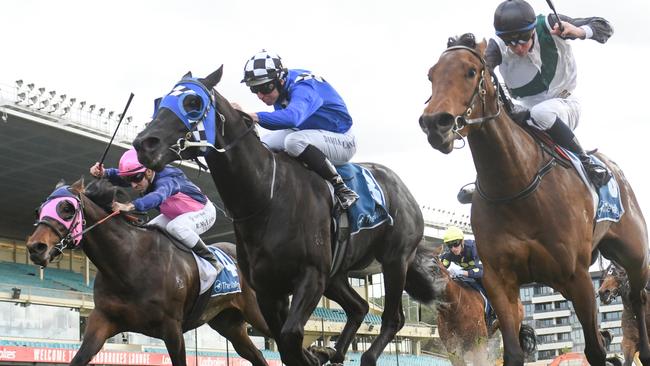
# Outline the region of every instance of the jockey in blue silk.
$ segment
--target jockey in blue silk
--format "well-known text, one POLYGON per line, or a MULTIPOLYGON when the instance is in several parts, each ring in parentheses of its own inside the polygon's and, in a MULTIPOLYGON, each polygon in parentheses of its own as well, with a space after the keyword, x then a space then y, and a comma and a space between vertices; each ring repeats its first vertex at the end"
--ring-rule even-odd
MULTIPOLYGON (((459 228, 455 226, 449 226, 446 230, 443 236, 443 241, 448 250, 447 250, 440 255, 441 262, 448 270, 450 275, 454 278, 466 279, 462 282, 464 282, 483 294, 487 297, 486 292, 482 284, 483 270, 483 266, 478 254, 474 240, 465 239, 463 231, 459 228), (453 263, 462 268, 449 267, 453 263)), ((486 311, 488 317, 487 322, 488 327, 491 327, 496 317, 492 308, 488 302, 488 308, 486 311)))
MULTIPOLYGON (((347 186, 333 166, 348 163, 356 151, 356 141, 351 131, 352 119, 342 98, 330 84, 322 78, 306 70, 294 69, 289 70, 284 68, 278 55, 263 50, 249 59, 245 65, 243 81, 253 93, 268 106, 273 106, 274 111, 266 112, 248 113, 254 121, 271 132, 261 137, 262 142, 272 151, 284 151, 289 155, 302 161, 309 168, 331 183, 342 208, 346 209, 358 199, 358 195, 347 186)), ((235 108, 241 110, 239 104, 231 103, 235 108)))
POLYGON ((98 178, 105 177, 115 185, 126 187, 130 186, 143 196, 128 203, 113 202, 113 210, 126 212, 135 210, 143 212, 158 208, 161 214, 149 221, 149 225, 159 227, 181 242, 199 256, 205 259, 220 272, 224 268, 202 240, 199 235, 207 231, 216 222, 216 210, 214 205, 202 191, 186 177, 182 170, 167 165, 161 172, 156 172, 143 166, 137 159, 137 152, 133 148, 126 151, 121 157, 118 168, 105 168, 97 163, 90 168, 90 174, 98 178))
POLYGON ((580 104, 572 94, 576 86, 577 76, 576 64, 569 40, 582 39, 592 39, 600 43, 605 43, 613 33, 613 29, 605 19, 596 17, 586 18, 572 18, 559 14, 559 19, 553 14, 536 16, 532 7, 524 0, 505 0, 497 8, 494 15, 494 25, 497 37, 490 40, 486 52, 486 60, 489 67, 493 69, 499 65, 499 71, 512 97, 530 111, 533 126, 545 131, 560 145, 576 154, 582 163, 592 183, 597 187, 605 185, 611 177, 605 168, 592 162, 573 133, 579 122, 580 104))

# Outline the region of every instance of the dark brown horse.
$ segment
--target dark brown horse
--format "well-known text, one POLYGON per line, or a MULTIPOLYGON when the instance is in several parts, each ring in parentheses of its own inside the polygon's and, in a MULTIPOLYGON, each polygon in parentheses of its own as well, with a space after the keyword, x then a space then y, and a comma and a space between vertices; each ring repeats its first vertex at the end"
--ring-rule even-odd
MULTIPOLYGON (((454 366, 466 366, 466 361, 470 361, 472 365, 487 365, 494 364, 496 360, 490 358, 491 353, 488 352, 488 341, 494 334, 498 328, 498 320, 489 330, 486 322, 485 311, 485 302, 483 296, 475 289, 459 280, 453 279, 445 267, 436 256, 434 260, 436 265, 433 267, 434 277, 441 280, 446 284, 442 299, 436 301, 436 307, 438 312, 437 323, 440 338, 449 354, 449 358, 454 366)), ((527 355, 534 351, 536 343, 536 337, 533 329, 522 323, 519 335, 520 341, 524 347, 527 355)), ((520 323, 524 316, 523 304, 519 303, 518 308, 518 318, 520 323)))
MULTIPOLYGON (((83 235, 82 249, 98 270, 94 285, 94 299, 95 307, 90 314, 80 349, 71 361, 71 365, 86 365, 102 347, 107 339, 121 332, 135 332, 164 340, 173 366, 186 366, 186 357, 183 333, 206 323, 229 340, 240 355, 256 366, 266 366, 266 362, 247 334, 246 321, 266 335, 270 333, 258 308, 254 292, 243 278, 239 275, 242 292, 212 297, 200 315, 189 318, 199 294, 199 276, 196 263, 191 253, 177 249, 166 236, 157 231, 135 227, 120 217, 113 217, 93 228, 83 235)), ((88 228, 108 216, 115 188, 105 180, 94 181, 85 190, 82 179, 69 187, 70 196, 56 204, 56 212, 61 218, 71 220, 82 215, 88 228)), ((61 244, 71 231, 60 222, 45 216, 38 222, 35 230, 26 243, 32 262, 45 268, 61 251, 61 244)), ((219 243, 218 246, 236 261, 235 245, 227 243, 219 243)))
POLYGON ((648 279, 647 230, 643 215, 630 186, 619 167, 602 154, 598 155, 611 170, 619 186, 625 213, 619 222, 604 221, 594 225, 595 210, 590 192, 574 170, 557 166, 526 131, 511 118, 503 103, 510 102, 500 98, 500 85, 494 81, 484 59, 486 41, 477 45, 472 34, 452 40, 437 62, 429 71, 433 94, 418 122, 432 147, 446 154, 453 150, 455 140, 467 136, 477 174, 477 193, 473 194, 471 222, 484 268, 484 284, 497 313, 504 342, 504 365, 523 365, 524 355, 518 340, 517 302, 520 285, 533 282, 543 283, 555 289, 572 302, 584 333, 586 357, 592 365, 606 365, 606 353, 603 340, 597 329, 593 284, 588 269, 598 252, 626 269, 630 282, 630 304, 643 335, 640 340, 641 359, 645 365, 650 365, 650 354, 643 307, 646 297, 643 289, 648 279))
POLYGON ((405 185, 393 171, 378 164, 361 164, 372 173, 383 190, 393 223, 386 222, 368 230, 363 230, 353 237, 337 271, 331 275, 332 261, 332 232, 331 215, 334 209, 328 186, 323 179, 286 154, 276 154, 267 149, 252 131, 255 126, 251 120, 233 108, 228 101, 214 89, 222 75, 222 67, 204 79, 196 79, 187 74, 160 103, 170 107, 160 108, 154 118, 133 142, 141 163, 157 171, 178 158, 192 158, 201 153, 198 146, 208 147, 205 158, 216 186, 227 209, 233 217, 239 257, 244 276, 256 291, 261 310, 278 346, 283 362, 290 366, 315 366, 327 362, 342 363, 348 347, 369 309, 369 304, 348 284, 349 271, 365 269, 374 259, 381 263, 385 287, 385 303, 380 334, 361 358, 361 366, 373 366, 386 346, 403 326, 405 321, 401 300, 404 289, 416 299, 430 302, 437 295, 430 269, 422 259, 429 255, 421 244, 424 225, 419 206, 405 185), (313 352, 303 348, 304 326, 323 295, 339 303, 347 314, 347 322, 336 343, 334 352, 313 352), (194 141, 195 135, 211 144, 194 141))
MULTIPOLYGON (((612 263, 605 272, 601 280, 601 284, 598 290, 598 295, 602 304, 606 305, 610 304, 616 297, 621 296, 623 307, 621 326, 623 331, 622 348, 625 361, 624 366, 632 366, 635 354, 639 349, 638 345, 640 340, 637 326, 631 308, 629 297, 630 286, 625 271, 617 265, 612 263)), ((650 332, 650 302, 645 302, 646 326, 650 332)), ((646 287, 646 295, 649 293, 646 287)))

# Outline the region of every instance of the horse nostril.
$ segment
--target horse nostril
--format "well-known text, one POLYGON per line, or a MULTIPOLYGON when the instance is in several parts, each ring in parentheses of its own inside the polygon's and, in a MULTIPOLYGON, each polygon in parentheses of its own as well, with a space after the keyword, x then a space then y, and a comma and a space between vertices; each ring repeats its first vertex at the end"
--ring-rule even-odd
POLYGON ((48 248, 47 244, 40 242, 36 243, 34 243, 28 246, 28 249, 30 253, 36 254, 40 254, 45 252, 48 248))

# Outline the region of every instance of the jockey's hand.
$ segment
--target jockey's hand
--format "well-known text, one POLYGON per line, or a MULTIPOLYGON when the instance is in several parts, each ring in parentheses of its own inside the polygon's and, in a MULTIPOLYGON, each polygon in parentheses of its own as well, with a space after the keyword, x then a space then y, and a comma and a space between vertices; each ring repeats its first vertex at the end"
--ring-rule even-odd
POLYGON ((97 161, 90 169, 90 174, 95 177, 100 178, 104 176, 104 172, 105 174, 103 163, 101 166, 97 161))
POLYGON ((466 276, 466 271, 456 268, 451 268, 448 270, 450 275, 453 277, 466 276))
POLYGON ((125 204, 118 202, 113 202, 112 204, 112 208, 115 213, 115 211, 128 212, 133 211, 135 208, 133 204, 134 203, 129 203, 125 204))
POLYGON ((566 39, 574 39, 576 38, 585 39, 586 35, 586 31, 583 29, 565 21, 561 21, 562 26, 564 31, 561 31, 558 23, 556 23, 554 27, 551 31, 551 34, 559 36, 566 39))

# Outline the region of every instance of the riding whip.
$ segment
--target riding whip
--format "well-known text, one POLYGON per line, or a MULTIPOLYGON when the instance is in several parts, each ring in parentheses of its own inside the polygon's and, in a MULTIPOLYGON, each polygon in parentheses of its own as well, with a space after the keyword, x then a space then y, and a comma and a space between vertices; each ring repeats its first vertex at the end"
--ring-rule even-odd
POLYGON ((552 0, 546 0, 547 3, 553 12, 556 18, 561 32, 564 32, 564 28, 558 15, 554 6, 552 2, 552 0))
POLYGON ((115 137, 121 123, 126 114, 127 111, 134 96, 134 94, 130 92, 130 95, 123 112, 121 115, 115 130, 99 162, 99 166, 101 167, 109 149, 115 137))

